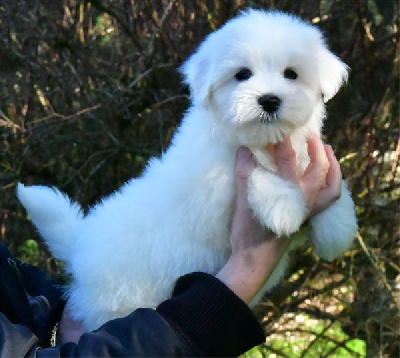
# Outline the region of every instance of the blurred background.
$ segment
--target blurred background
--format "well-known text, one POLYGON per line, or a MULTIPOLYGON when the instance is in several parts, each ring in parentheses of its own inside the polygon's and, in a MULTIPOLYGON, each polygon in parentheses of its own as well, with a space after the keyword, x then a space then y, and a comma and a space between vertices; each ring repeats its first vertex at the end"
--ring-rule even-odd
POLYGON ((103 196, 110 193, 131 177, 140 174, 150 156, 158 155, 167 148, 172 135, 189 104, 188 89, 182 84, 177 69, 207 35, 241 10, 250 7, 283 10, 300 16, 323 31, 332 50, 352 68, 348 83, 328 105, 328 118, 324 130, 324 140, 333 145, 356 203, 360 229, 353 248, 342 257, 330 263, 318 259, 307 246, 295 254, 286 278, 279 287, 266 297, 256 311, 267 334, 267 342, 246 354, 250 357, 399 357, 400 254, 399 249, 399 73, 398 2, 394 0, 268 0, 262 1, 190 0, 0 0, 0 121, 1 239, 17 257, 40 267, 55 278, 64 279, 61 264, 50 257, 15 196, 16 183, 55 185, 88 208, 103 196))

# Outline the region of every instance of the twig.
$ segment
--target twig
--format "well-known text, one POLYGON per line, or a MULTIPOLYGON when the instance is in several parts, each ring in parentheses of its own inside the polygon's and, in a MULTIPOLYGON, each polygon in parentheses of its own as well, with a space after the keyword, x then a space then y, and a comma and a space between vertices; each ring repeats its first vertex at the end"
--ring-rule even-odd
POLYGON ((305 349, 303 350, 301 355, 300 358, 304 358, 306 354, 317 341, 319 339, 322 337, 325 337, 325 332, 332 326, 333 322, 329 322, 320 333, 316 335, 315 333, 314 332, 315 338, 311 340, 311 341, 305 349))
POLYGON ((156 103, 152 106, 151 111, 150 113, 156 110, 161 106, 167 103, 180 99, 188 99, 188 96, 186 95, 175 95, 177 96, 170 97, 156 103))
POLYGON ((15 123, 5 115, 3 111, 0 108, 0 116, 3 118, 0 118, 0 126, 2 126, 10 128, 21 129, 21 126, 15 123))
MULTIPOLYGON (((276 349, 271 346, 266 344, 265 342, 263 345, 263 348, 272 352, 275 354, 285 358, 289 358, 290 357, 281 351, 276 349)), ((261 353, 263 353, 262 351, 261 353)))
POLYGON ((101 104, 96 104, 95 106, 89 107, 81 110, 73 114, 69 115, 64 115, 54 112, 47 116, 34 120, 30 123, 35 124, 41 123, 52 118, 59 118, 65 121, 75 117, 78 117, 88 112, 94 111, 95 110, 101 107, 101 104))
POLYGON ((392 289, 389 283, 387 282, 385 274, 383 273, 379 267, 376 262, 379 261, 368 248, 365 243, 360 233, 357 233, 357 238, 361 246, 372 265, 376 270, 382 278, 382 280, 389 292, 392 292, 392 289))
POLYGON ((141 74, 130 83, 127 87, 127 89, 131 89, 133 87, 140 81, 145 77, 149 75, 150 73, 156 69, 163 68, 165 68, 173 66, 173 64, 171 63, 164 63, 166 64, 162 64, 154 66, 147 70, 141 74))
POLYGON ((400 139, 398 139, 397 145, 395 153, 392 164, 391 173, 391 177, 389 181, 393 184, 394 184, 395 175, 396 173, 399 160, 400 152, 400 139))
POLYGON ((97 152, 93 154, 76 170, 74 174, 69 177, 68 180, 63 183, 62 183, 61 187, 68 185, 77 175, 81 180, 85 185, 88 181, 93 175, 96 172, 103 166, 115 151, 116 150, 105 149, 107 150, 102 150, 97 152), (96 156, 106 154, 104 153, 108 153, 108 155, 97 163, 90 171, 88 177, 87 175, 87 179, 85 179, 81 176, 81 172, 84 167, 96 156))
POLYGON ((156 37, 161 31, 164 23, 172 7, 176 1, 177 0, 170 0, 170 1, 166 7, 161 18, 157 23, 156 21, 157 30, 153 32, 147 48, 147 55, 151 55, 154 49, 154 41, 156 37))
POLYGON ((354 339, 355 338, 348 338, 340 342, 330 337, 324 337, 324 338, 328 339, 336 345, 330 349, 324 356, 324 358, 327 357, 329 357, 331 353, 332 353, 339 348, 342 348, 348 351, 354 357, 360 357, 360 354, 352 349, 346 346, 346 343, 354 339))

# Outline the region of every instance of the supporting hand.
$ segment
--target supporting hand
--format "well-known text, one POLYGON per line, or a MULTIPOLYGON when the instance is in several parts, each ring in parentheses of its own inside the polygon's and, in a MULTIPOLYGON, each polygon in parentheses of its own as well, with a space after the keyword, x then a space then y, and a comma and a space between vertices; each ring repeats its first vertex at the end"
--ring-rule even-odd
MULTIPOLYGON (((232 252, 231 256, 226 264, 216 276, 223 282, 245 302, 250 302, 272 273, 290 243, 290 239, 286 237, 277 238, 275 234, 264 229, 254 217, 247 201, 247 184, 249 176, 256 166, 256 162, 248 149, 241 147, 237 153, 235 171, 235 175, 237 191, 236 208, 232 224, 231 238, 232 252)), ((330 146, 324 146, 320 138, 313 134, 308 141, 308 150, 310 158, 310 163, 302 176, 298 175, 295 153, 288 138, 273 147, 272 150, 280 176, 285 179, 297 183, 301 188, 311 216, 318 213, 327 207, 340 197, 341 191, 341 174, 339 164, 330 146)))

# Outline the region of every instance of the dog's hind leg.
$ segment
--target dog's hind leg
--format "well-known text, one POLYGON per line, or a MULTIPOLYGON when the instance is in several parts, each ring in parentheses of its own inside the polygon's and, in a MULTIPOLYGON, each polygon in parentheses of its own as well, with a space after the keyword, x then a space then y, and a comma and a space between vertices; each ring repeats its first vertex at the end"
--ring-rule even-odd
POLYGON ((80 207, 76 203, 72 203, 68 197, 56 189, 43 186, 35 186, 27 187, 19 183, 17 189, 17 196, 27 211, 31 219, 48 246, 53 255, 60 260, 67 261, 75 243, 75 236, 73 232, 77 224, 82 218, 82 213, 80 207))
POLYGON ((326 209, 310 219, 310 232, 312 244, 317 255, 322 258, 330 261, 339 256, 344 252, 349 249, 357 233, 358 228, 354 204, 349 191, 345 182, 342 181, 341 197, 326 209))

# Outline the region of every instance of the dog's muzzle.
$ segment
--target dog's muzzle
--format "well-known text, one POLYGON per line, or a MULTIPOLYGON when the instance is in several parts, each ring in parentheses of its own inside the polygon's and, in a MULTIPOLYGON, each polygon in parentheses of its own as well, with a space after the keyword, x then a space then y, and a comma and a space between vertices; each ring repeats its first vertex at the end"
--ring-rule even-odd
POLYGON ((271 123, 277 120, 277 112, 279 109, 281 102, 280 98, 276 96, 271 94, 267 94, 262 96, 258 98, 258 103, 262 108, 264 112, 262 113, 261 118, 260 117, 262 123, 271 123))
POLYGON ((271 114, 275 112, 279 109, 281 102, 280 98, 274 95, 267 94, 262 96, 258 98, 258 102, 265 112, 271 114))

